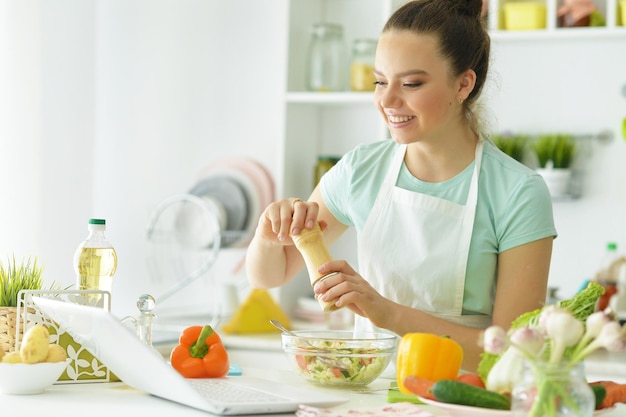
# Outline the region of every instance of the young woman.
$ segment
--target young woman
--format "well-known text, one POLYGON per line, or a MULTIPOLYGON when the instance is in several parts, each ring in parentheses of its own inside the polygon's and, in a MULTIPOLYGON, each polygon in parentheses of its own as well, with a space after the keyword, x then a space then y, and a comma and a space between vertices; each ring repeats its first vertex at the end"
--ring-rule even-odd
POLYGON ((320 221, 329 245, 349 227, 356 227, 358 243, 358 269, 339 259, 320 266, 320 274, 339 272, 314 287, 315 296, 355 312, 357 329, 383 328, 401 335, 413 331, 448 335, 464 346, 464 369, 475 370, 481 349, 478 343, 481 330, 493 323, 507 328, 516 316, 544 305, 553 240, 556 235, 550 195, 540 175, 504 154, 482 136, 475 106, 488 75, 490 40, 481 18, 482 0, 419 0, 403 5, 389 18, 379 39, 375 62, 376 89, 375 102, 392 135, 390 139, 362 145, 349 152, 326 174, 306 202, 290 198, 271 203, 262 214, 247 254, 246 271, 253 287, 268 288, 286 284, 305 265, 290 236, 320 221))

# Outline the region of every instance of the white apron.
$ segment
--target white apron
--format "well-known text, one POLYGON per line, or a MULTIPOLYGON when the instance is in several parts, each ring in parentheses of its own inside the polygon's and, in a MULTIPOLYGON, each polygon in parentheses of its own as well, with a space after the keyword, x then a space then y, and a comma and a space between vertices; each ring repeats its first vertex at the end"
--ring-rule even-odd
MULTIPOLYGON (((462 205, 450 201, 400 188, 395 185, 403 163, 406 145, 398 147, 370 214, 358 239, 359 250, 358 254, 359 272, 383 296, 396 302, 424 311, 437 317, 474 327, 484 327, 490 324, 491 317, 480 315, 462 315, 462 309, 466 270, 478 196, 478 180, 482 158, 483 142, 479 141, 476 147, 475 164, 466 204, 462 205)), ((355 330, 376 330, 368 319, 356 315, 355 330)))

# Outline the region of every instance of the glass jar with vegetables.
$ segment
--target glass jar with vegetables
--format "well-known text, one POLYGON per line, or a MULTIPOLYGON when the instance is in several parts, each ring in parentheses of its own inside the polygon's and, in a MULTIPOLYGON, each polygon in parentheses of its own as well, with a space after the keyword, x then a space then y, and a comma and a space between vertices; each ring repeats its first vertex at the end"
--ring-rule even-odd
POLYGON ((512 401, 511 408, 515 417, 538 416, 553 417, 587 417, 592 415, 595 407, 595 396, 590 386, 585 380, 584 369, 582 363, 570 366, 564 366, 542 362, 536 363, 527 360, 524 364, 523 378, 514 388, 512 395, 512 401))
POLYGON ((580 297, 547 306, 518 319, 508 332, 497 326, 491 326, 484 331, 483 345, 486 353, 500 355, 496 363, 491 367, 486 378, 486 389, 502 393, 512 393, 512 409, 516 415, 534 417, 591 416, 595 407, 595 397, 590 386, 586 383, 582 365, 585 358, 591 353, 601 348, 611 351, 626 351, 626 339, 622 328, 610 310, 592 312, 597 299, 603 288, 595 282, 590 284, 580 297), (518 326, 520 321, 525 322, 524 326, 518 326))
POLYGON ((317 160, 314 171, 314 182, 313 187, 317 186, 322 176, 327 172, 339 161, 340 157, 336 156, 320 155, 317 160))

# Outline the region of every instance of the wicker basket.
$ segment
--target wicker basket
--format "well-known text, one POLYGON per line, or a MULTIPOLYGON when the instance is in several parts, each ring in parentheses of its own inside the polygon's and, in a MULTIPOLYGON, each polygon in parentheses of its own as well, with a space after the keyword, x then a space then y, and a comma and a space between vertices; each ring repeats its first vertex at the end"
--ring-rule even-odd
MULTIPOLYGON (((7 353, 15 350, 16 344, 16 325, 17 307, 0 307, 0 349, 7 353)), ((21 333, 22 329, 20 329, 21 333)))

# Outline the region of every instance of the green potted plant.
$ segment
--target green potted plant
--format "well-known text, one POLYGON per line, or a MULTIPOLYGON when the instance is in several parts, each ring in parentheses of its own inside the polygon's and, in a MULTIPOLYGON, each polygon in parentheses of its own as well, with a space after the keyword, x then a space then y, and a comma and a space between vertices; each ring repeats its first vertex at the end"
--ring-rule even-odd
POLYGON ((519 162, 523 163, 528 141, 529 141, 529 136, 524 134, 515 134, 503 133, 492 135, 490 138, 495 145, 502 151, 519 162))
POLYGON ((574 160, 576 145, 573 136, 568 134, 542 134, 536 138, 531 147, 537 157, 538 171, 543 177, 551 193, 555 197, 566 196, 570 180, 572 172, 571 168, 574 160))
POLYGON ((551 167, 558 169, 566 169, 570 168, 573 161, 575 150, 575 144, 572 136, 567 134, 543 134, 538 136, 536 140, 532 143, 532 148, 537 156, 539 168, 549 168, 551 163, 551 167))
POLYGON ((16 338, 16 325, 18 294, 21 290, 39 290, 43 289, 42 268, 39 264, 36 257, 30 257, 19 262, 13 257, 8 260, 7 264, 0 263, 0 348, 7 352, 11 351, 15 348, 16 338))

